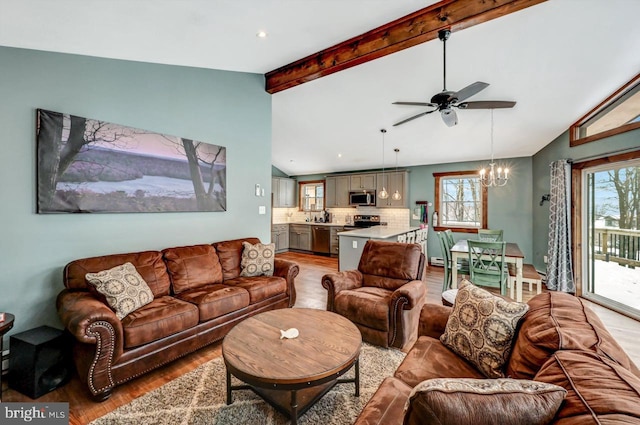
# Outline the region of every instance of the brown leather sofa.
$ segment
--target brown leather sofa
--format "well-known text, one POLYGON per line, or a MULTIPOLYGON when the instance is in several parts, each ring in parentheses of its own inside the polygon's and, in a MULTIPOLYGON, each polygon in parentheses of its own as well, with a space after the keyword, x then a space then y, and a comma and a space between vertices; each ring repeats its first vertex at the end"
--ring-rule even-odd
MULTIPOLYGON (((509 360, 504 371, 507 377, 555 384, 567 390, 565 398, 551 423, 559 425, 622 424, 640 424, 640 372, 595 314, 581 299, 565 293, 547 292, 536 296, 529 301, 530 308, 521 322, 509 360)), ((373 424, 387 425, 402 424, 406 425, 450 422, 434 422, 426 417, 434 413, 410 396, 413 388, 423 381, 435 378, 465 378, 486 379, 479 371, 441 343, 439 338, 444 331, 452 308, 434 304, 425 304, 421 312, 418 339, 392 377, 387 377, 365 407, 356 421, 356 425, 373 424)), ((479 401, 477 410, 471 412, 472 423, 527 423, 515 417, 515 420, 494 422, 485 420, 489 415, 511 417, 516 416, 514 406, 503 402, 493 394, 470 395, 479 401)), ((441 405, 448 409, 456 409, 457 403, 450 401, 441 405)))
POLYGON ((193 246, 169 248, 163 250, 111 255, 75 260, 64 268, 64 289, 57 297, 58 314, 67 330, 75 339, 73 358, 80 376, 96 400, 103 400, 109 397, 114 387, 223 338, 234 325, 248 317, 267 310, 292 307, 296 298, 294 279, 299 273, 299 267, 294 263, 276 258, 274 276, 240 277, 243 240, 253 244, 260 242, 256 237, 193 246), (119 320, 114 312, 86 282, 84 275, 112 268, 130 261, 152 290, 154 297, 153 301, 119 320))
POLYGON ((328 291, 327 310, 337 313, 349 319, 358 327, 365 341, 383 347, 391 346, 401 348, 409 342, 415 340, 420 311, 426 299, 426 284, 422 281, 425 265, 425 257, 418 244, 410 244, 369 240, 365 245, 360 259, 358 269, 328 274, 323 277, 322 285, 328 291))

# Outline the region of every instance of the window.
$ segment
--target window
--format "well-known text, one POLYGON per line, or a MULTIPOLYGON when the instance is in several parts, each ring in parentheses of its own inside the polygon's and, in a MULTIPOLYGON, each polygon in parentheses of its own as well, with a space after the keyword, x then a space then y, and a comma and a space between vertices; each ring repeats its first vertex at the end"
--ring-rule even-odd
POLYGON ((299 191, 300 195, 300 203, 299 201, 300 210, 305 211, 323 211, 325 206, 324 201, 324 181, 310 181, 308 182, 301 182, 299 191))
POLYGON ((450 229, 459 232, 475 233, 480 228, 487 228, 487 188, 481 185, 477 171, 459 171, 444 173, 434 173, 435 181, 435 194, 436 202, 435 209, 438 215, 438 221, 433 223, 435 231, 450 229))
POLYGON ((576 146, 635 129, 640 128, 640 73, 636 77, 617 91, 607 99, 570 127, 570 146, 576 146))

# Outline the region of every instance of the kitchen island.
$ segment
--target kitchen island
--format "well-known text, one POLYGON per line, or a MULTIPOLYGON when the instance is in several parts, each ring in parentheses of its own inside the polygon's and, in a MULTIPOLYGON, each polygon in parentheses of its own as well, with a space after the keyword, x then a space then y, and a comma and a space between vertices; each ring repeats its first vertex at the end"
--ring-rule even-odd
POLYGON ((399 235, 403 235, 418 230, 420 227, 400 226, 374 226, 372 227, 346 231, 338 233, 339 239, 339 269, 340 271, 357 269, 364 246, 367 240, 380 240, 392 242, 397 241, 399 235))

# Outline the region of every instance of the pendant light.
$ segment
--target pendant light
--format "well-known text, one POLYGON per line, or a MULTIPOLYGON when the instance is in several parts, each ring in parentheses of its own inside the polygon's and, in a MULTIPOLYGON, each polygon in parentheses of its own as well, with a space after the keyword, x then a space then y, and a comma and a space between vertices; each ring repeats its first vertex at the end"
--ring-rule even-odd
POLYGON ((494 121, 493 118, 493 109, 491 109, 491 159, 488 170, 483 167, 479 172, 479 179, 483 187, 500 187, 506 185, 509 177, 509 168, 498 166, 497 169, 494 161, 493 144, 494 121))
MULTIPOLYGON (((402 197, 398 189, 396 189, 392 196, 392 199, 397 201, 402 199, 402 197)), ((395 147, 394 151, 396 155, 396 162, 395 166, 396 170, 396 177, 397 179, 398 163, 398 157, 399 149, 395 147)))
POLYGON ((389 195, 384 185, 385 180, 384 179, 384 158, 385 142, 384 144, 386 129, 382 128, 380 131, 382 135, 382 177, 383 185, 382 189, 378 194, 378 198, 382 199, 386 199, 390 196, 389 195))

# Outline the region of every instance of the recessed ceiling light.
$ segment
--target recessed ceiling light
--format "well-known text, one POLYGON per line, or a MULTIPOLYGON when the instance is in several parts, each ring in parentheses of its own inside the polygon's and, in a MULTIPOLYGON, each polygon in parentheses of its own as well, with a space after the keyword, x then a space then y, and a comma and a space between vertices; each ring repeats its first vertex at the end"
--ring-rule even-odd
POLYGON ((267 33, 264 31, 260 31, 255 35, 259 38, 265 38, 267 37, 267 33))
POLYGON ((342 156, 341 152, 340 154, 339 152, 337 156, 339 157, 337 158, 339 158, 343 157, 342 156))

